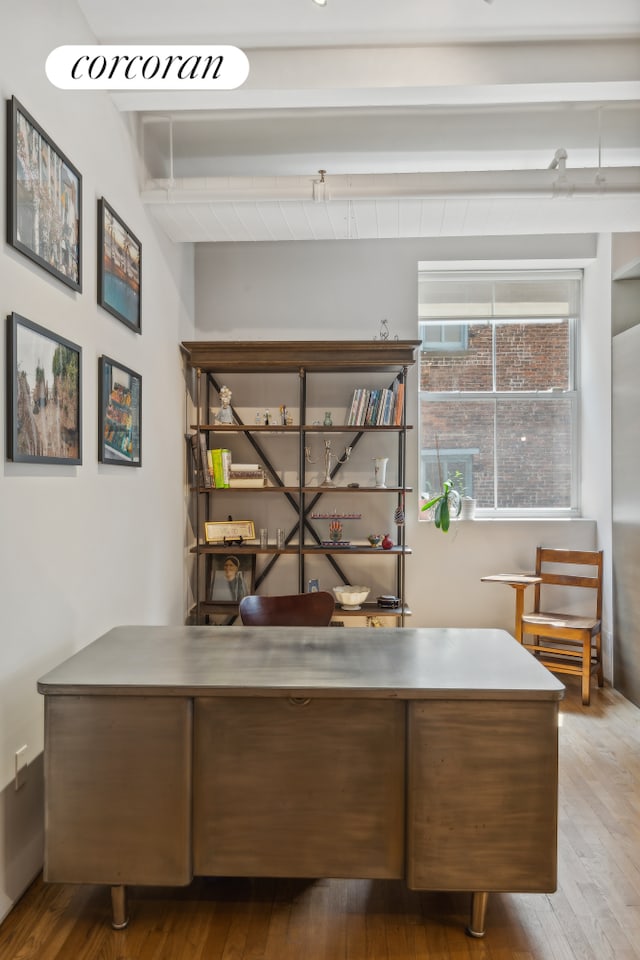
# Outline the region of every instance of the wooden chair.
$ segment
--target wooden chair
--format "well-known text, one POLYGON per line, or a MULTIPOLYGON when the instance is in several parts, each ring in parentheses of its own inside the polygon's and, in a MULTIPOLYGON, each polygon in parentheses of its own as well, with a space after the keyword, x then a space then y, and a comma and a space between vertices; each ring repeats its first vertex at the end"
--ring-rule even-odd
POLYGON ((523 644, 552 672, 579 675, 582 682, 582 701, 585 706, 590 704, 590 676, 596 672, 598 686, 603 687, 601 643, 602 589, 603 551, 583 551, 537 547, 535 576, 541 579, 534 586, 534 610, 522 615, 520 627, 523 644), (589 615, 547 611, 545 607, 549 586, 566 587, 592 590, 592 609, 589 615), (590 568, 588 575, 574 570, 577 566, 590 568))
POLYGON ((332 618, 335 605, 334 596, 327 592, 316 591, 308 593, 282 596, 265 596, 249 595, 240 600, 239 611, 243 625, 262 626, 328 626, 332 618))

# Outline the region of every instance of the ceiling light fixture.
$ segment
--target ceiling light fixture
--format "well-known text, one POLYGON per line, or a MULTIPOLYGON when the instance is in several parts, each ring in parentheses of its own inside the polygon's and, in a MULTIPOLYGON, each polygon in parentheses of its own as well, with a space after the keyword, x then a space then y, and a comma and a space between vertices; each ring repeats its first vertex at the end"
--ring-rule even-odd
POLYGON ((330 199, 330 194, 328 185, 325 179, 326 170, 321 169, 317 172, 321 175, 319 180, 314 179, 312 182, 312 198, 315 203, 327 203, 330 199))
POLYGON ((313 0, 314 3, 319 6, 324 6, 327 4, 327 0, 313 0))
POLYGON ((550 170, 558 170, 558 175, 552 185, 553 196, 571 196, 573 192, 573 186, 569 181, 567 175, 566 164, 568 155, 565 147, 557 149, 551 162, 548 168, 550 170))

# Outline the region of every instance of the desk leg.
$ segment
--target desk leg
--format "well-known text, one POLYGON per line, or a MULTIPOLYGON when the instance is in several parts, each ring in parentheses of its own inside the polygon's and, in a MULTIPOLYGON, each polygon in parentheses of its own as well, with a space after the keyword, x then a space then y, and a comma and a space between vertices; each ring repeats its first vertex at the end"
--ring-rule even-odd
POLYGON ((472 892, 471 913, 470 922, 465 931, 470 937, 477 938, 483 938, 485 935, 485 928, 486 910, 489 896, 488 892, 472 892))
POLYGON ((514 636, 521 645, 523 641, 522 618, 524 611, 524 596, 526 585, 517 584, 513 585, 516 593, 515 602, 515 623, 514 636))
POLYGON ((127 902, 126 887, 122 885, 111 887, 112 919, 112 927, 115 929, 123 929, 128 925, 129 921, 127 902))

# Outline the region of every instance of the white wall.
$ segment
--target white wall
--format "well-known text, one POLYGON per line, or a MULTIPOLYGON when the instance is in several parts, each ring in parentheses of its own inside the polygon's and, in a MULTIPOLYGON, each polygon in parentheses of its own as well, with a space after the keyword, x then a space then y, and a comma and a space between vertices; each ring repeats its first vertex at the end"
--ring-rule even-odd
MULTIPOLYGON (((15 311, 82 346, 83 371, 83 465, 75 467, 3 463, 0 473, 0 517, 2 570, 0 588, 0 918, 42 865, 42 699, 36 691, 37 677, 117 623, 183 623, 186 602, 183 464, 184 391, 178 342, 193 335, 193 248, 173 246, 157 231, 139 201, 136 159, 125 120, 116 112, 106 94, 60 92, 46 81, 43 66, 49 50, 62 43, 94 41, 73 0, 22 0, 3 12, 0 34, 0 86, 3 101, 15 95, 81 172, 83 179, 83 293, 74 293, 8 245, 4 233, 0 254, 0 315, 15 311), (137 335, 96 305, 96 206, 103 195, 140 238, 143 248, 142 336, 137 335), (142 468, 129 470, 97 463, 97 361, 103 352, 140 373, 143 385, 142 468), (30 764, 27 784, 16 793, 13 786, 14 754, 25 743, 30 764)), ((0 222, 5 223, 5 190, 0 191, 0 222)), ((0 150, 0 180, 5 181, 5 149, 0 150)), ((0 338, 0 364, 5 365, 5 333, 0 338)), ((4 447, 5 422, 2 417, 0 444, 4 447)))
POLYGON ((640 233, 612 236, 612 329, 614 333, 612 355, 612 468, 613 538, 614 560, 612 573, 615 602, 615 645, 614 658, 616 685, 630 699, 640 706, 640 635, 637 627, 640 604, 637 586, 640 569, 640 502, 637 477, 640 464, 640 453, 637 441, 637 426, 640 413, 640 385, 638 381, 638 370, 640 362, 640 280, 638 266, 640 262, 640 233), (620 270, 626 279, 614 279, 620 270))
MULTIPOLYGON (((392 335, 405 339, 416 339, 417 267, 418 260, 504 263, 511 260, 536 260, 593 264, 587 291, 596 306, 587 308, 588 335, 595 337, 593 350, 586 349, 590 412, 596 430, 591 434, 586 425, 582 442, 588 483, 585 492, 586 520, 481 520, 455 523, 446 537, 429 523, 419 522, 416 492, 407 501, 407 542, 414 550, 407 562, 407 596, 413 612, 411 626, 468 625, 513 628, 514 597, 510 587, 479 582, 484 574, 532 569, 537 545, 595 548, 597 539, 610 543, 609 488, 609 437, 610 379, 609 367, 610 319, 605 304, 610 263, 606 241, 598 247, 594 236, 582 236, 526 237, 428 240, 233 244, 198 245, 196 252, 196 324, 199 338, 246 339, 369 339, 378 333, 381 319, 388 318, 392 335), (595 376, 598 355, 603 359, 595 376)), ((410 433, 408 482, 416 488, 418 455, 418 430, 410 433)), ((409 421, 418 423, 416 370, 410 379, 409 421)), ((326 586, 334 585, 335 574, 325 573, 326 586)), ((364 575, 375 577, 373 566, 364 575)), ((271 387, 269 403, 275 402, 271 387)))

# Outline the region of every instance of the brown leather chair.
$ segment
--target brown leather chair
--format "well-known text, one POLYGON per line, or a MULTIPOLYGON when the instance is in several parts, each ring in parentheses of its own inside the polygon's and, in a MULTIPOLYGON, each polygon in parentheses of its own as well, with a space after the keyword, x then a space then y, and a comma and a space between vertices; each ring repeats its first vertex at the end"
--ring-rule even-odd
POLYGON ((601 642, 602 590, 602 574, 603 558, 602 551, 585 551, 537 547, 535 576, 540 580, 535 584, 534 610, 521 616, 522 642, 550 671, 581 676, 582 685, 582 701, 585 706, 590 704, 590 676, 596 672, 598 686, 603 687, 601 642), (556 612, 556 604, 548 605, 548 591, 551 586, 581 588, 582 593, 591 593, 591 611, 587 614, 556 612), (576 567, 587 568, 589 572, 577 571, 576 567))
POLYGON ((248 595, 240 601, 239 612, 243 624, 255 626, 328 626, 334 613, 335 601, 333 595, 327 592, 317 591, 309 593, 279 596, 268 596, 248 595))

